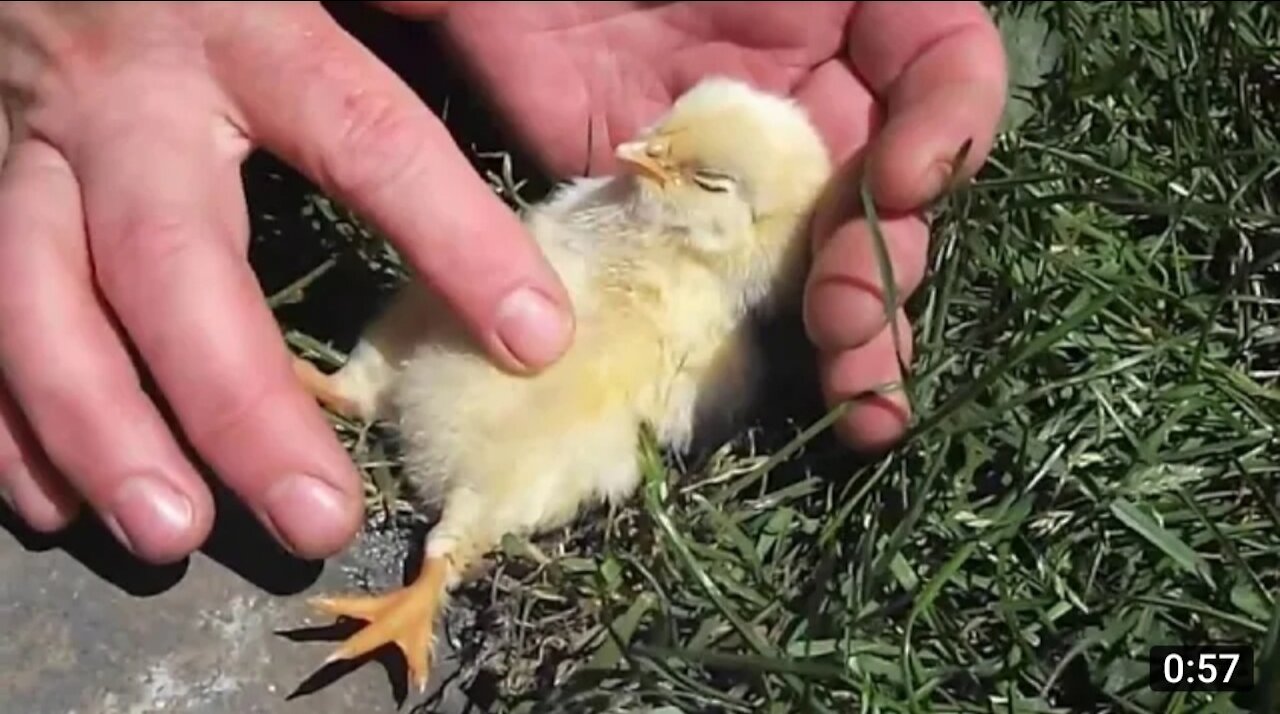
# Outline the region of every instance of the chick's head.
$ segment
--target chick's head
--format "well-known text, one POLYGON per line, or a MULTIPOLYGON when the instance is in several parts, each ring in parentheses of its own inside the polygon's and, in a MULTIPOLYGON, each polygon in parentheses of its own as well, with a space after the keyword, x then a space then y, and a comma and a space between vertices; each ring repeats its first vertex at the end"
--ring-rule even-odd
POLYGON ((657 223, 664 233, 686 243, 682 247, 705 254, 711 260, 761 278, 760 271, 774 272, 780 260, 794 253, 813 207, 830 176, 831 163, 827 147, 803 108, 788 98, 763 91, 736 80, 714 77, 703 80, 677 99, 665 115, 634 139, 619 146, 615 152, 622 168, 635 179, 635 209, 641 219, 657 223))

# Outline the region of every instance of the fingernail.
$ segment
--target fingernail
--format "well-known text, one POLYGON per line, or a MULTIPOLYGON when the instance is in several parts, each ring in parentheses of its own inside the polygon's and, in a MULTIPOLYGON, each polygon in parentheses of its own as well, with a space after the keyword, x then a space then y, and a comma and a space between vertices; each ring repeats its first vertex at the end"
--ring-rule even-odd
POLYGON ((137 476, 129 479, 118 489, 108 514, 103 520, 133 553, 143 557, 166 559, 173 551, 174 541, 186 541, 187 532, 192 527, 194 512, 191 502, 162 478, 154 476, 137 476))
POLYGON ((954 164, 954 157, 946 157, 935 161, 927 173, 927 179, 925 183, 929 188, 925 203, 943 198, 957 187, 959 183, 956 171, 959 167, 954 164))
POLYGON ((267 495, 266 506, 268 518, 287 549, 301 557, 322 557, 337 551, 344 546, 349 535, 350 508, 342 494, 324 481, 310 476, 298 475, 286 478, 273 486, 267 495))
POLYGON ((557 359, 566 347, 570 336, 571 326, 568 316, 545 296, 531 288, 523 288, 508 296, 499 307, 497 319, 497 334, 508 350, 525 366, 539 368, 557 359))

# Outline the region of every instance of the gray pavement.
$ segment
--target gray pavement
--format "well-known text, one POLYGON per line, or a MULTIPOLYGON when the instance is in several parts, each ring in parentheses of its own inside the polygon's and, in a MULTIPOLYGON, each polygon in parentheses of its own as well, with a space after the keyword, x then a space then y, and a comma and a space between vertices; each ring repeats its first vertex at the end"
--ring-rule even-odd
POLYGON ((442 637, 432 684, 425 696, 406 691, 403 660, 392 651, 349 665, 319 666, 338 641, 356 626, 335 626, 332 619, 307 608, 308 595, 399 585, 415 535, 406 528, 386 528, 367 531, 348 552, 325 563, 302 563, 279 552, 256 525, 224 500, 214 536, 203 551, 176 567, 143 567, 121 550, 97 524, 87 520, 57 539, 42 539, 24 530, 0 508, 0 714, 196 714, 444 712, 476 711, 449 678, 458 665, 442 637))

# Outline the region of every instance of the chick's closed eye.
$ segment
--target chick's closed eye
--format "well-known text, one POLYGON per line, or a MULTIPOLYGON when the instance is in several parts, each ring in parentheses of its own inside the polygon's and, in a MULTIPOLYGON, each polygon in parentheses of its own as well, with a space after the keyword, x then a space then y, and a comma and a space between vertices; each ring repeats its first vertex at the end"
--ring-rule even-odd
POLYGON ((724 172, 712 169, 701 168, 694 171, 692 175, 693 180, 698 186, 707 191, 719 193, 726 193, 732 191, 735 186, 734 177, 724 172))
MULTIPOLYGON (((618 147, 618 158, 624 171, 630 172, 678 210, 710 210, 697 195, 708 193, 730 194, 748 203, 747 209, 755 222, 782 213, 794 215, 805 210, 816 186, 824 183, 831 167, 827 148, 804 109, 788 97, 760 91, 740 81, 718 77, 706 78, 677 99, 666 113, 633 140, 618 147)), ((721 204, 721 210, 732 210, 728 204, 721 204)))

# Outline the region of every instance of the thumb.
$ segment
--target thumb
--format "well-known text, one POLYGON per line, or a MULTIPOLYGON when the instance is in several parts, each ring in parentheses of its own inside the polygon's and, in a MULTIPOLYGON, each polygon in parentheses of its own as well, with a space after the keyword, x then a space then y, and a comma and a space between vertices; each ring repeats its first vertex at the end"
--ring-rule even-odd
POLYGON ((884 124, 868 153, 867 161, 876 200, 888 210, 912 211, 937 198, 953 182, 969 179, 981 168, 991 148, 1006 99, 1007 65, 1000 36, 987 10, 980 2, 860 2, 850 18, 850 58, 858 72, 887 108, 884 124))
POLYGON ((560 357, 572 337, 573 319, 565 289, 515 215, 478 176, 441 123, 406 85, 315 5, 284 4, 284 16, 273 23, 256 20, 253 27, 230 40, 216 61, 224 70, 224 89, 232 96, 253 139, 299 169, 326 190, 377 226, 406 258, 416 275, 445 300, 490 356, 514 371, 538 371, 560 357))

